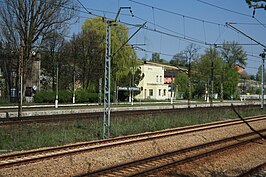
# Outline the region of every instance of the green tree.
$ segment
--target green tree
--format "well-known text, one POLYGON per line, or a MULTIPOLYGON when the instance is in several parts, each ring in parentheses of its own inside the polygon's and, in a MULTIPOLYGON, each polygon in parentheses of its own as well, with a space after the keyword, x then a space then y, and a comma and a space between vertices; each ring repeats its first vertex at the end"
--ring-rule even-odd
POLYGON ((175 78, 174 82, 176 90, 177 95, 183 95, 183 98, 186 99, 188 98, 189 91, 188 86, 188 77, 187 73, 181 72, 182 73, 178 73, 175 78))
POLYGON ((186 57, 185 57, 183 52, 182 52, 175 54, 172 59, 171 59, 169 63, 174 66, 178 67, 180 66, 184 66, 182 67, 186 66, 186 62, 187 64, 186 59, 187 61, 186 57))
POLYGON ((160 62, 160 54, 156 52, 154 53, 152 53, 152 57, 150 61, 158 63, 160 62))
POLYGON ((159 53, 155 52, 156 53, 152 53, 152 57, 150 61, 153 62, 157 63, 166 64, 169 62, 161 58, 159 53))
POLYGON ((221 54, 225 62, 227 62, 228 66, 230 67, 234 67, 235 64, 240 64, 238 65, 246 66, 247 55, 242 46, 240 45, 236 42, 235 41, 231 42, 227 41, 228 42, 224 42, 222 47, 221 50, 221 54))
POLYGON ((221 49, 221 55, 225 62, 224 66, 223 64, 222 78, 223 90, 222 90, 224 94, 224 98, 235 98, 237 95, 237 85, 239 81, 240 76, 238 72, 236 70, 234 65, 238 64, 242 66, 246 66, 247 55, 242 46, 240 45, 236 42, 231 42, 227 41, 226 43, 225 41, 221 49))
MULTIPOLYGON (((262 79, 261 75, 262 77, 262 65, 260 65, 257 72, 256 76, 256 80, 259 81, 263 80, 262 79)), ((264 83, 266 80, 266 71, 264 74, 264 83)))
MULTIPOLYGON (((17 50, 13 50, 9 43, 5 44, 7 45, 2 45, 1 43, 0 54, 0 69, 3 75, 3 80, 0 79, 2 84, 0 85, 2 86, 1 91, 2 91, 1 96, 3 98, 9 99, 9 98, 11 95, 11 89, 13 89, 17 87, 17 81, 14 73, 16 72, 18 61, 17 63, 18 54, 17 50)), ((16 100, 11 100, 14 101, 16 100)))
POLYGON ((43 1, 29 0, 3 0, 0 7, 0 24, 1 40, 9 44, 13 50, 18 50, 20 43, 23 47, 24 61, 23 65, 25 80, 25 86, 32 87, 32 64, 34 59, 31 54, 32 54, 32 50, 39 46, 43 41, 50 33, 67 26, 69 21, 74 18, 75 7, 72 0, 60 0, 56 1, 52 0, 43 1), (63 7, 73 7, 71 8, 61 8, 63 7))
MULTIPOLYGON (((76 72, 81 81, 83 88, 89 90, 93 92, 96 91, 98 85, 99 79, 104 77, 105 46, 106 28, 106 24, 103 19, 99 17, 96 17, 92 19, 87 19, 84 23, 82 27, 82 32, 73 37, 70 42, 69 46, 72 51, 71 56, 75 58, 76 72)), ((111 70, 112 78, 112 85, 113 89, 117 85, 127 77, 131 77, 132 68, 136 68, 139 64, 137 61, 137 57, 135 52, 130 46, 126 45, 118 51, 118 50, 125 42, 128 38, 128 29, 124 26, 119 23, 115 23, 115 24, 111 26, 111 64, 112 72, 111 70)), ((130 81, 130 78, 126 79, 130 81)))
POLYGON ((224 87, 224 98, 230 99, 235 98, 237 97, 239 93, 238 94, 237 86, 239 82, 239 78, 240 76, 238 72, 233 68, 227 66, 225 69, 226 70, 225 74, 224 87))
POLYGON ((265 4, 266 0, 246 0, 246 2, 249 6, 249 8, 253 7, 254 8, 262 8, 266 10, 266 5, 265 4), (260 3, 258 2, 264 2, 262 3, 258 4, 260 3))
POLYGON ((56 68, 58 65, 59 73, 59 83, 58 85, 60 89, 66 88, 68 87, 68 83, 63 83, 66 81, 71 81, 69 78, 70 76, 70 72, 65 70, 68 64, 68 63, 65 56, 67 54, 64 49, 65 47, 66 42, 64 38, 64 33, 60 33, 55 31, 46 36, 46 37, 42 45, 42 49, 43 49, 41 53, 42 57, 41 67, 42 69, 42 73, 45 77, 41 81, 42 84, 45 89, 49 89, 52 88, 54 92, 55 91, 56 81, 56 68), (64 77, 68 78, 68 79, 64 79, 64 77))
POLYGON ((219 51, 214 48, 211 47, 205 50, 205 54, 202 55, 198 61, 194 63, 195 67, 194 67, 196 71, 194 72, 194 76, 192 77, 196 78, 196 83, 195 88, 198 96, 203 96, 201 95, 205 94, 206 85, 208 85, 208 89, 210 94, 211 88, 212 71, 213 69, 213 73, 214 93, 219 93, 220 91, 221 76, 223 63, 223 59, 220 56, 219 51))

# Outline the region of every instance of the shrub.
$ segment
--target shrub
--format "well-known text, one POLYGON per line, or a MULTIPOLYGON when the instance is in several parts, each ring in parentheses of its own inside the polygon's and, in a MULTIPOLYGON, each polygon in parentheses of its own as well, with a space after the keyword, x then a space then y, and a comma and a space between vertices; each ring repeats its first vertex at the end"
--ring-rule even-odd
POLYGON ((11 102, 7 99, 0 99, 0 105, 5 105, 10 103, 11 102))
POLYGON ((71 103, 72 99, 72 93, 70 91, 64 90, 60 90, 59 93, 59 103, 71 103))
POLYGON ((55 99, 55 93, 51 90, 43 90, 39 92, 37 92, 34 96, 34 102, 37 103, 53 103, 55 99))
POLYGON ((83 103, 87 102, 94 103, 98 102, 98 93, 90 93, 86 90, 79 90, 77 91, 76 92, 76 102, 79 103, 83 103))
MULTIPOLYGON (((50 90, 42 90, 34 95, 34 102, 37 103, 54 103, 56 94, 54 91, 50 90)), ((86 90, 79 90, 77 91, 76 92, 76 102, 79 103, 85 103, 87 102, 94 103, 98 102, 98 93, 90 93, 86 90)), ((72 92, 67 90, 60 90, 58 95, 59 103, 71 103, 72 101, 72 92)))

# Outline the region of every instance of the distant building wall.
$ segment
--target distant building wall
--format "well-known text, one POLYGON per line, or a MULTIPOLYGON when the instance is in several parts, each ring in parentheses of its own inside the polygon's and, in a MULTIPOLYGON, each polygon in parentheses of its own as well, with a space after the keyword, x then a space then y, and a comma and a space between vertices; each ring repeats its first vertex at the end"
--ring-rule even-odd
POLYGON ((149 64, 144 64, 139 67, 144 75, 143 79, 140 82, 138 86, 141 90, 140 94, 135 96, 136 99, 145 100, 145 99, 162 100, 168 99, 168 93, 167 95, 168 89, 168 84, 164 84, 164 67, 162 66, 156 66, 149 64))

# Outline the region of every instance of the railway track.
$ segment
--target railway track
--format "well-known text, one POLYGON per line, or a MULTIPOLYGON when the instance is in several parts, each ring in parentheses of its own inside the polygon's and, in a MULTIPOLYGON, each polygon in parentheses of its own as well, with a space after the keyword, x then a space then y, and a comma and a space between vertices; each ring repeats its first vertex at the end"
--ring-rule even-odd
POLYGON ((0 168, 8 167, 23 164, 30 163, 63 156, 85 152, 102 149, 112 147, 130 144, 140 142, 146 141, 150 141, 156 139, 163 138, 196 132, 201 131, 224 127, 254 122, 259 121, 265 121, 266 117, 262 115, 260 116, 250 117, 245 119, 245 123, 241 120, 230 120, 211 123, 180 128, 171 129, 134 135, 103 140, 90 142, 79 143, 70 145, 61 146, 59 147, 47 148, 35 150, 23 152, 13 153, 0 155, 0 168))
MULTIPOLYGON (((101 112, 92 112, 90 113, 84 113, 68 114, 52 115, 38 116, 34 116, 18 118, 0 118, 0 128, 1 126, 14 125, 22 124, 39 123, 53 122, 64 121, 69 121, 85 119, 97 119, 102 118, 103 113, 101 112)), ((164 113, 169 113, 188 112, 186 111, 193 112, 201 112, 207 110, 226 110, 231 109, 231 106, 224 106, 220 107, 199 107, 193 108, 187 109, 189 108, 167 109, 157 109, 141 110, 119 111, 120 110, 114 111, 112 111, 112 116, 130 116, 134 115, 135 117, 141 115, 154 115, 164 113)), ((238 109, 250 109, 257 108, 260 106, 256 105, 243 105, 241 106, 234 106, 238 109)))
MULTIPOLYGON (((262 138, 256 134, 258 133, 252 132, 227 138, 215 141, 202 144, 181 149, 175 151, 169 152, 130 162, 98 170, 77 176, 78 177, 91 176, 89 177, 98 176, 146 176, 151 175, 156 173, 170 168, 175 167, 180 164, 184 165, 185 164, 200 158, 212 155, 230 149, 249 143, 252 141, 256 141, 262 139, 262 138)), ((265 128, 259 132, 265 134, 266 130, 265 128)))
MULTIPOLYGON (((240 175, 238 176, 241 177, 247 177, 256 176, 260 176, 258 175, 254 175, 264 169, 266 170, 266 163, 266 162, 264 163, 259 165, 255 167, 240 175)), ((265 170, 265 174, 264 174, 265 176, 266 172, 265 170)))

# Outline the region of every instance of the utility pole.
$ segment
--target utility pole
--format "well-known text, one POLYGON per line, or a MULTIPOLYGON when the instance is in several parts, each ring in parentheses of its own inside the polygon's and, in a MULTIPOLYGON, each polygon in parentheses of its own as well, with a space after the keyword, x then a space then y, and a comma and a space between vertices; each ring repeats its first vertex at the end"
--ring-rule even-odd
POLYGON ((266 56, 265 52, 265 48, 263 52, 263 53, 260 54, 260 55, 262 58, 262 69, 261 84, 261 108, 263 111, 264 107, 264 72, 265 58, 265 54, 266 56))
POLYGON ((58 84, 59 86, 58 82, 59 78, 58 80, 58 71, 59 73, 58 68, 58 62, 56 65, 56 93, 55 104, 55 108, 58 108, 58 84))
POLYGON ((213 107, 213 96, 214 92, 213 94, 214 90, 213 92, 214 88, 214 64, 212 60, 211 65, 211 95, 210 106, 213 107))
POLYGON ((190 104, 191 94, 191 57, 189 57, 189 61, 188 76, 188 108, 190 108, 190 104))
POLYGON ((101 105, 102 97, 102 78, 100 78, 99 81, 99 97, 98 104, 101 105))
POLYGON ((222 64, 222 70, 221 81, 220 90, 221 88, 220 98, 221 96, 220 101, 221 102, 223 102, 223 90, 224 76, 224 64, 222 64))
POLYGON ((110 91, 110 81, 111 63, 111 32, 110 30, 111 26, 111 22, 112 21, 108 20, 106 22, 106 42, 105 61, 105 70, 104 95, 104 110, 103 129, 103 139, 109 138, 110 134, 110 91))
MULTIPOLYGON (((106 42, 105 61, 105 69, 104 88, 104 106, 103 129, 103 139, 106 139, 110 137, 111 122, 110 117, 110 96, 111 90, 110 86, 111 78, 111 59, 116 55, 119 50, 123 48, 132 37, 143 27, 146 23, 140 26, 140 28, 127 39, 113 54, 112 56, 111 53, 111 29, 112 23, 114 23, 117 21, 119 14, 122 9, 130 9, 132 8, 130 7, 120 7, 118 12, 115 18, 115 20, 107 20, 106 23, 106 42)), ((131 9, 130 11, 130 13, 132 13, 131 9)))
POLYGON ((22 111, 23 95, 23 74, 24 76, 23 71, 23 62, 24 64, 23 59, 24 55, 23 51, 24 49, 21 42, 23 41, 21 39, 20 43, 19 58, 19 71, 18 69, 19 75, 19 90, 18 99, 19 97, 18 101, 19 99, 18 104, 18 116, 19 118, 22 117, 22 111))
POLYGON ((75 75, 75 63, 74 61, 73 75, 73 94, 72 103, 75 104, 75 84, 76 80, 75 75))
POLYGON ((111 91, 110 87, 111 77, 111 27, 112 23, 116 22, 118 17, 121 10, 122 9, 132 9, 129 7, 120 7, 117 14, 116 15, 115 20, 107 20, 106 23, 106 42, 105 61, 105 71, 104 90, 104 109, 103 128, 103 139, 109 138, 110 136, 110 122, 111 124, 110 115, 110 95, 111 91))
POLYGON ((172 105, 173 103, 173 70, 171 70, 171 98, 170 99, 172 105))

